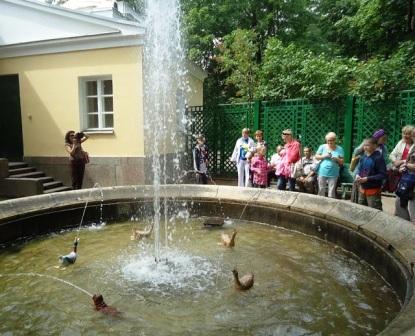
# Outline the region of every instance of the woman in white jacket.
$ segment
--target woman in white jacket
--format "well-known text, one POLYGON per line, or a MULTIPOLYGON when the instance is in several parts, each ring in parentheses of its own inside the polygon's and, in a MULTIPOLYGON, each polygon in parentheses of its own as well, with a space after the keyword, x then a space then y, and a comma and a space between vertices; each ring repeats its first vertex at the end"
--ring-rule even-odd
MULTIPOLYGON (((415 127, 411 125, 407 125, 402 128, 402 138, 397 144, 391 153, 389 157, 392 163, 395 174, 394 177, 397 185, 397 183, 404 170, 408 169, 407 163, 408 159, 413 153, 415 149, 414 139, 415 135, 415 127)), ((403 204, 401 202, 400 197, 396 196, 395 201, 395 210, 394 214, 399 217, 415 222, 415 200, 411 199, 406 205, 402 206, 403 204)), ((414 169, 410 169, 411 171, 414 169)))
POLYGON ((238 187, 249 186, 249 175, 250 161, 249 163, 251 152, 255 149, 255 144, 252 138, 249 137, 250 130, 247 128, 242 129, 242 137, 237 140, 234 150, 230 159, 231 161, 236 163, 237 167, 238 177, 238 187))
POLYGON ((415 127, 411 125, 407 125, 402 128, 402 138, 397 144, 389 156, 394 168, 399 171, 400 166, 405 163, 408 155, 414 147, 414 142, 412 136, 415 127))

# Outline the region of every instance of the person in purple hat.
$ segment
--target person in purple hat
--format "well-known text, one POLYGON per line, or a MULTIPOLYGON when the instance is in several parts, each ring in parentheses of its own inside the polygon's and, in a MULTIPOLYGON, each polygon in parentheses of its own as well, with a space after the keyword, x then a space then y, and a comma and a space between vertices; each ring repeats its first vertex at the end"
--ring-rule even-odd
POLYGON ((378 139, 377 140, 377 142, 378 146, 376 150, 380 152, 382 155, 384 159, 387 164, 389 163, 389 154, 387 148, 385 144, 387 140, 387 135, 384 129, 378 129, 372 134, 372 138, 378 139))
MULTIPOLYGON (((384 129, 376 129, 378 130, 374 131, 371 137, 377 140, 378 145, 375 151, 379 151, 382 155, 384 159, 387 164, 389 163, 389 154, 387 148, 385 144, 387 140, 387 135, 384 129)), ((353 157, 361 156, 364 152, 363 146, 364 142, 363 142, 354 150, 353 155, 353 157)))

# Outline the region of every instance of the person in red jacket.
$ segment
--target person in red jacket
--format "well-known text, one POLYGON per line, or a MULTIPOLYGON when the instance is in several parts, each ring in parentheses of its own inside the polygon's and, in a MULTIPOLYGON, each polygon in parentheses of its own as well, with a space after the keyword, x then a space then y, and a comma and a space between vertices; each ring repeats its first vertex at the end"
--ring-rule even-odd
POLYGON ((291 129, 287 129, 282 132, 282 138, 285 143, 284 148, 280 153, 281 159, 280 163, 277 168, 276 174, 278 177, 277 188, 280 190, 285 190, 288 182, 290 192, 295 190, 295 182, 296 180, 294 176, 295 164, 300 158, 300 145, 298 141, 294 138, 291 129))

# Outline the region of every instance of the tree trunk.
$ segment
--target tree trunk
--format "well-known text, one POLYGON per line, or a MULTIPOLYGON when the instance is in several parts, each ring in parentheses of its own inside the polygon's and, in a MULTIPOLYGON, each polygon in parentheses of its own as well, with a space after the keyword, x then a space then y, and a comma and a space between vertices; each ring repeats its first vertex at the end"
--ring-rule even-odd
POLYGON ((413 0, 408 0, 408 14, 407 25, 408 33, 413 32, 414 32, 415 28, 415 26, 414 28, 415 22, 413 12, 413 0))

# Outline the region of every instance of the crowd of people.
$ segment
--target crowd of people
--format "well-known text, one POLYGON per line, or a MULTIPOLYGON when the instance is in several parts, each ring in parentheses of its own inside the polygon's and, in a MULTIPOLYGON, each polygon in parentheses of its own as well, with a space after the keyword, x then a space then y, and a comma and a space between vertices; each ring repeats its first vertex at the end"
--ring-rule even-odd
MULTIPOLYGON (((325 143, 320 145, 314 154, 311 146, 304 146, 295 138, 291 129, 286 129, 281 133, 282 143, 275 147, 275 153, 267 160, 268 144, 264 139, 262 130, 255 131, 255 140, 250 137, 250 132, 249 128, 243 128, 241 137, 237 140, 230 160, 236 164, 238 176, 238 187, 269 188, 275 179, 277 189, 303 192, 336 198, 342 169, 347 169, 344 160, 344 149, 336 143, 337 135, 333 132, 328 132, 325 137, 325 143)), ((402 128, 402 138, 396 145, 390 155, 386 146, 387 134, 383 129, 376 130, 369 136, 354 150, 349 170, 353 177, 353 186, 351 196, 352 201, 363 205, 382 210, 382 191, 394 192, 396 196, 395 207, 395 215, 415 223, 415 126, 407 125, 402 128)), ((193 151, 194 165, 198 183, 207 184, 208 160, 208 151, 204 138, 201 134, 197 139, 198 143, 193 151)))

